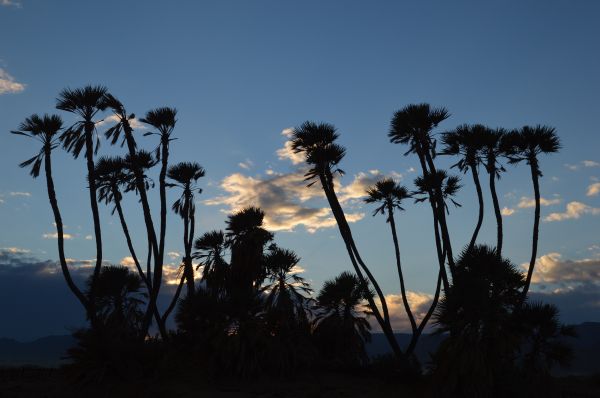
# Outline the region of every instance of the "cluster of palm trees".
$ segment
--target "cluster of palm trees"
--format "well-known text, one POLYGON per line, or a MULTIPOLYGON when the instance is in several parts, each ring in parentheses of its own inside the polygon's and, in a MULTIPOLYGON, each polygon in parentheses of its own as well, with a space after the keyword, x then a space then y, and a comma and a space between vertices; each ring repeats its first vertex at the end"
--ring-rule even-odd
MULTIPOLYGON (((36 178, 44 167, 49 200, 57 229, 59 261, 67 285, 86 310, 92 329, 105 326, 108 319, 125 319, 124 314, 135 314, 135 337, 143 342, 154 319, 163 342, 174 337, 167 329, 167 319, 176 308, 179 334, 189 341, 203 341, 211 355, 221 352, 218 341, 226 341, 229 348, 236 338, 239 356, 252 345, 273 347, 320 347, 320 352, 365 364, 364 344, 369 334, 369 326, 359 305, 364 301, 384 334, 397 360, 403 363, 413 355, 419 339, 432 316, 451 339, 465 331, 451 326, 451 318, 464 314, 464 300, 455 293, 466 288, 472 294, 502 285, 483 271, 493 262, 506 271, 506 294, 497 296, 496 305, 519 317, 528 310, 527 297, 536 260, 540 217, 540 155, 559 151, 560 143, 553 128, 537 125, 514 130, 494 129, 479 124, 458 126, 452 131, 436 133, 438 126, 450 116, 446 109, 420 104, 406 106, 393 114, 388 135, 391 143, 409 146, 404 155, 416 155, 421 171, 412 191, 390 178, 383 178, 367 190, 365 203, 376 205, 373 215, 383 214, 390 227, 402 302, 413 333, 409 345, 403 349, 396 340, 384 292, 361 254, 335 190, 335 177, 344 173, 340 166, 347 150, 337 142, 339 134, 333 124, 306 121, 293 130, 291 149, 303 155, 309 168, 305 175, 308 185, 320 184, 334 216, 354 273, 345 273, 326 283, 315 301, 309 285, 294 271, 300 259, 294 253, 273 244, 274 235, 263 228, 264 213, 253 206, 229 216, 226 231, 209 231, 195 239, 195 195, 202 191, 197 184, 206 172, 197 162, 169 163, 170 147, 176 123, 177 110, 168 107, 156 108, 139 120, 151 129, 143 136, 158 135, 158 142, 153 152, 140 149, 133 126, 135 115, 128 113, 123 104, 102 86, 88 86, 81 89, 65 89, 58 96, 56 108, 76 115, 76 122, 64 128, 60 115, 30 115, 14 133, 34 138, 43 144, 38 154, 20 164, 36 178), (86 291, 75 285, 67 265, 64 246, 64 228, 54 186, 52 171, 52 151, 61 146, 77 158, 83 153, 86 163, 89 197, 96 242, 96 262, 86 291), (402 269, 396 214, 409 199, 430 205, 437 258, 437 278, 434 298, 424 317, 419 320, 410 304, 402 269), (523 277, 502 257, 503 241, 502 214, 495 184, 505 170, 503 163, 514 164, 523 162, 530 166, 535 202, 531 257, 527 275, 523 277), (479 205, 473 235, 456 258, 449 226, 450 204, 460 206, 455 197, 461 186, 461 179, 436 165, 437 155, 456 157, 455 168, 472 176, 479 205), (163 282, 168 188, 182 192, 171 209, 183 222, 183 254, 177 288, 164 314, 159 313, 157 299, 163 282), (113 204, 112 214, 117 213, 137 273, 103 266, 102 230, 97 203, 113 204), (135 248, 122 205, 123 194, 137 194, 144 219, 147 246, 145 264, 135 248), (484 217, 484 198, 480 175, 481 168, 487 173, 497 228, 497 242, 494 248, 477 244, 484 217), (100 143, 99 118, 109 111, 116 122, 103 133, 110 144, 126 146, 126 153, 119 157, 96 157, 100 143), (155 222, 148 197, 155 184, 149 173, 158 166, 159 212, 155 222), (107 300, 106 282, 130 286, 121 290, 121 297, 107 300), (129 300, 128 294, 139 294, 144 285, 143 299, 129 300), (318 343, 298 344, 313 339, 318 343), (138 309, 145 302, 145 311, 138 309)), ((488 314, 475 311, 469 322, 481 322, 488 314)), ((259 357, 268 349, 252 351, 259 357)), ((280 348, 290 358, 299 358, 280 348)))

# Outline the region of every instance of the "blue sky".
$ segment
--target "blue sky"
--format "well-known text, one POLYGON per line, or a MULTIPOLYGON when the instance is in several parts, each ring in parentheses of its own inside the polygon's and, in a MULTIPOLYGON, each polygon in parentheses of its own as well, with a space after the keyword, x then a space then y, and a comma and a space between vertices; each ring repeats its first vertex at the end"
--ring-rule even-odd
MULTIPOLYGON (((392 112, 410 103, 424 102, 447 107, 453 116, 442 124, 440 132, 466 122, 511 128, 540 123, 555 127, 564 145, 562 152, 542 159, 543 218, 540 241, 541 272, 533 288, 560 306, 569 321, 600 320, 600 296, 593 296, 600 271, 600 155, 600 138, 595 115, 600 104, 600 56, 597 50, 600 4, 593 1, 496 2, 451 2, 273 1, 163 2, 1 0, 0 5, 0 149, 0 247, 39 260, 56 260, 56 241, 42 236, 55 232, 43 180, 33 180, 16 165, 37 151, 29 141, 7 133, 32 113, 54 112, 55 99, 61 88, 103 83, 137 116, 157 106, 175 106, 179 111, 172 161, 196 160, 208 170, 198 199, 197 232, 222 227, 227 212, 245 204, 259 204, 268 211, 280 245, 294 249, 301 257, 305 275, 317 289, 324 280, 351 268, 336 229, 327 226, 326 202, 302 189, 301 167, 283 156, 286 137, 282 132, 307 120, 328 121, 340 128, 340 143, 347 147, 341 191, 347 211, 356 221, 352 225, 359 247, 388 295, 399 293, 388 226, 359 201, 361 189, 382 175, 394 175, 410 188, 417 165, 413 157, 404 157, 405 148, 390 144, 386 136, 392 112), (278 218, 285 207, 291 212, 288 218, 278 218), (310 222, 314 231, 308 231, 303 222, 310 222), (305 214, 320 214, 307 221, 305 214)), ((83 162, 58 151, 55 156, 55 179, 66 230, 73 238, 67 241, 67 257, 86 261, 95 257, 93 241, 85 239, 92 233, 83 162)), ((417 304, 424 302, 434 289, 435 262, 430 210, 409 202, 397 221, 407 282, 417 304)), ((533 196, 527 167, 509 167, 498 186, 506 217, 505 254, 518 264, 528 261, 533 210, 524 199, 533 196)), ((464 207, 453 210, 449 221, 455 247, 466 243, 476 222, 475 194, 468 175, 458 200, 464 207)), ((106 259, 118 263, 128 255, 117 220, 102 206, 106 259)), ((142 252, 142 218, 133 198, 127 199, 126 213, 142 252)), ((181 253, 181 221, 171 217, 167 250, 181 253)), ((485 189, 487 210, 481 241, 495 242, 495 225, 489 196, 485 189)), ((122 153, 103 141, 102 154, 122 153)), ((157 143, 150 136, 141 145, 151 150, 157 143)), ((450 166, 451 159, 438 158, 439 165, 450 166)), ((0 336, 16 332, 0 329, 0 336)))

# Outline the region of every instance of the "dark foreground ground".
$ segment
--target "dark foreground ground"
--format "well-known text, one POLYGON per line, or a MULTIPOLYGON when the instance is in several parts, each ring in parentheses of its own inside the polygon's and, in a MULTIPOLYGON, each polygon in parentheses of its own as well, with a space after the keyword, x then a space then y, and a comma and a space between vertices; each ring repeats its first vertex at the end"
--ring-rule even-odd
MULTIPOLYGON (((230 398, 249 397, 281 398, 285 397, 312 398, 359 397, 363 398, 376 397, 426 397, 427 381, 421 381, 410 384, 381 379, 372 375, 346 374, 331 372, 299 376, 292 380, 257 380, 209 382, 203 381, 201 376, 188 376, 167 380, 159 379, 116 384, 90 385, 76 385, 61 370, 38 368, 0 368, 0 398, 61 398, 82 397, 86 398, 107 397, 145 397, 152 398, 167 397, 171 398, 200 397, 230 398)), ((556 379, 558 396, 579 398, 600 397, 600 375, 584 377, 571 377, 556 379)))

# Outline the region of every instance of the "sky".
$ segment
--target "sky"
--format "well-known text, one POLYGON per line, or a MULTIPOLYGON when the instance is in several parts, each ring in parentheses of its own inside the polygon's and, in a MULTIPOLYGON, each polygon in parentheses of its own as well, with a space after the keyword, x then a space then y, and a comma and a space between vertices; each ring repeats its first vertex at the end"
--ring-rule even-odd
MULTIPOLYGON (((470 122, 511 129, 538 123, 555 127, 564 149, 541 159, 542 217, 537 268, 533 280, 533 297, 558 304, 565 322, 600 321, 600 140, 596 116, 600 101, 600 55, 598 48, 600 3, 593 1, 496 2, 302 1, 96 1, 0 0, 0 312, 8 315, 0 326, 0 337, 31 339, 50 334, 63 334, 82 323, 82 311, 56 271, 55 229, 43 179, 34 180, 16 165, 39 150, 25 138, 9 134, 31 113, 59 113, 68 125, 74 117, 55 109, 55 99, 62 89, 102 83, 125 104, 127 110, 140 117, 153 107, 170 106, 178 108, 178 120, 171 149, 173 161, 198 161, 207 171, 197 203, 196 234, 225 227, 226 215, 247 205, 261 206, 278 245, 292 249, 301 257, 302 274, 317 291, 324 281, 351 267, 342 242, 319 188, 308 189, 302 179, 304 165, 286 146, 291 129, 307 120, 333 122, 340 134, 339 142, 347 148, 338 192, 362 255, 375 274, 391 304, 396 330, 404 330, 407 324, 402 312, 390 230, 382 216, 372 217, 373 208, 362 203, 365 188, 383 176, 391 176, 411 189, 419 167, 413 156, 403 156, 407 148, 389 143, 387 133, 393 112, 413 102, 447 107, 452 116, 441 124, 436 134, 470 122)), ((58 149, 53 157, 55 185, 67 232, 66 252, 80 284, 95 253, 84 162, 58 149)), ((430 208, 408 201, 396 219, 409 298, 419 313, 424 312, 435 288, 436 265, 430 208)), ((519 266, 529 261, 533 215, 533 191, 527 166, 509 166, 497 185, 505 223, 504 254, 519 266)), ((477 219, 476 195, 468 174, 457 200, 463 207, 450 209, 449 224, 455 248, 467 244, 477 219)), ((106 206, 100 205, 106 262, 127 264, 128 253, 119 224, 106 206)), ((182 221, 173 215, 168 224, 167 251, 171 278, 182 251, 182 221)), ((125 198, 125 212, 139 252, 145 248, 142 214, 134 196, 125 198)), ((494 244, 496 228, 488 188, 484 183, 486 214, 479 242, 494 244)), ((153 136, 140 138, 147 128, 139 123, 140 146, 151 150, 158 144, 153 136)), ((122 154, 124 150, 102 141, 100 154, 122 154)), ((99 132, 110 126, 109 112, 99 117, 99 132)), ((451 167, 454 159, 436 158, 439 167, 451 167)), ((169 203, 179 195, 170 192, 169 203)), ((162 298, 168 301, 169 286, 162 298)))

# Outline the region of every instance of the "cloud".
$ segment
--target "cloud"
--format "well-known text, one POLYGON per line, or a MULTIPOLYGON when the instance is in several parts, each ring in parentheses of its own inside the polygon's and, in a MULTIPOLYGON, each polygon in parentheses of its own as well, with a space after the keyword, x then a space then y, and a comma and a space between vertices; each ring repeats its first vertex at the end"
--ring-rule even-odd
MULTIPOLYGON (((118 116, 113 114, 97 122, 96 123, 96 127, 100 127, 108 124, 112 126, 113 123, 117 123, 120 120, 118 116)), ((134 118, 129 120, 130 126, 134 129, 146 129, 146 126, 142 123, 136 118, 134 118)))
MULTIPOLYGON (((338 195, 341 203, 351 202, 366 197, 366 190, 375 184, 379 180, 385 176, 378 170, 374 169, 367 172, 361 172, 354 176, 354 180, 348 185, 338 189, 338 195)), ((402 175, 396 172, 391 172, 390 177, 396 180, 402 180, 402 175)))
MULTIPOLYGON (((410 322, 405 310, 401 295, 389 294, 385 296, 388 309, 393 330, 399 332, 410 332, 411 330, 410 322)), ((418 324, 425 316, 431 305, 433 299, 433 295, 420 292, 407 291, 407 300, 418 324)), ((374 330, 380 330, 379 325, 373 316, 369 319, 374 330)), ((379 306, 379 301, 377 300, 379 306)))
POLYGON ((132 256, 126 256, 121 259, 119 263, 122 266, 130 268, 135 269, 135 262, 132 256))
MULTIPOLYGON (((225 178, 220 186, 227 194, 203 201, 208 205, 223 205, 228 206, 230 212, 235 212, 249 206, 260 207, 265 213, 265 227, 272 231, 290 231, 302 224, 308 232, 312 233, 322 228, 328 228, 336 226, 336 222, 329 208, 307 204, 314 199, 322 199, 324 195, 317 183, 309 188, 304 179, 304 171, 299 170, 291 173, 270 175, 264 178, 245 176, 239 173, 235 173, 225 178)), ((356 222, 364 217, 363 213, 349 213, 345 214, 349 222, 356 222)), ((353 196, 350 191, 345 194, 347 199, 353 196)))
POLYGON ((590 160, 584 160, 576 164, 572 164, 566 163, 564 165, 568 170, 574 171, 578 170, 581 166, 588 168, 596 167, 600 167, 600 163, 596 161, 590 160))
POLYGON ((586 196, 598 196, 596 195, 600 194, 600 182, 596 182, 598 183, 594 183, 588 186, 586 194, 586 196))
MULTIPOLYGON (((45 233, 41 236, 45 239, 58 239, 58 233, 56 232, 52 233, 45 233)), ((67 233, 63 233, 63 237, 66 241, 67 240, 73 239, 73 235, 67 233)))
POLYGON ((238 163, 238 166, 246 170, 249 170, 252 166, 253 168, 254 164, 251 160, 247 159, 245 160, 247 161, 238 163))
POLYGON ((545 217, 543 221, 550 222, 557 221, 561 221, 569 219, 579 219, 583 215, 600 215, 600 208, 595 208, 580 202, 573 201, 566 204, 566 211, 562 213, 552 213, 545 217))
MULTIPOLYGON (((10 93, 17 93, 21 92, 25 89, 25 85, 16 81, 9 73, 4 70, 5 69, 0 68, 0 95, 10 93)), ((1 0, 3 1, 2 5, 8 5, 4 2, 7 0, 1 0)))
POLYGON ((13 6, 19 8, 21 7, 21 3, 20 0, 0 0, 0 5, 5 6, 13 6))
MULTIPOLYGON (((543 255, 536 259, 536 266, 532 278, 532 283, 542 284, 543 283, 559 284, 588 283, 595 283, 600 282, 600 259, 563 260, 561 254, 553 252, 543 255)), ((527 270, 528 264, 523 264, 523 268, 527 270)))
MULTIPOLYGON (((535 207, 535 198, 522 197, 517 205, 518 208, 531 208, 535 207)), ((543 206, 549 206, 559 204, 562 200, 559 198, 552 199, 548 199, 541 197, 540 200, 540 205, 543 206)))
POLYGON ((292 164, 297 165, 303 163, 305 160, 304 154, 300 153, 295 153, 292 149, 292 142, 288 140, 285 142, 284 147, 277 150, 276 153, 280 160, 288 160, 292 162, 292 164))
POLYGON ((174 259, 181 258, 181 254, 179 252, 173 251, 171 251, 166 254, 172 259, 174 259))
POLYGON ((0 252, 5 252, 11 254, 27 254, 31 252, 29 249, 25 249, 16 247, 3 247, 5 248, 0 248, 0 252))
POLYGON ((86 240, 93 240, 93 236, 91 235, 87 235, 83 238, 86 240))
POLYGON ((16 196, 31 197, 31 193, 27 192, 10 192, 9 195, 12 196, 16 196))
POLYGON ((501 215, 506 216, 510 216, 514 214, 516 210, 511 208, 505 207, 504 206, 501 210, 501 215))

